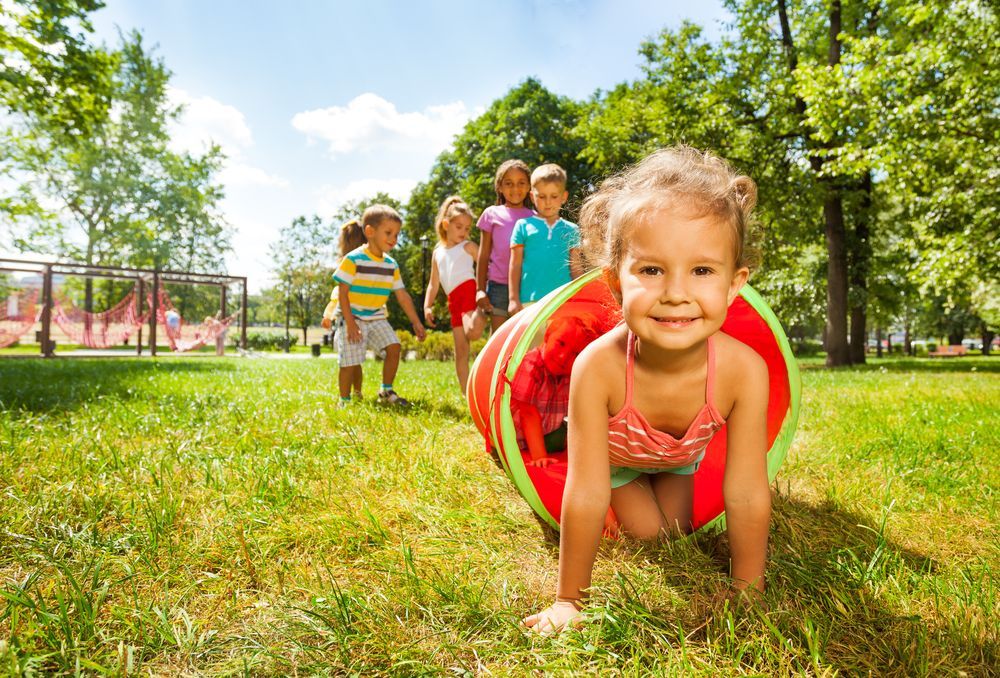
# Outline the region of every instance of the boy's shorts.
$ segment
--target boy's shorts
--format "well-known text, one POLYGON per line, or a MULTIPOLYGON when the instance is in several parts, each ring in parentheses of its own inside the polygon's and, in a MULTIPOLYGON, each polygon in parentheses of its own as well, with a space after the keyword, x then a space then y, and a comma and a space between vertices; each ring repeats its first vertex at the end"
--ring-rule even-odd
POLYGON ((681 467, 656 469, 641 469, 626 467, 611 466, 611 488, 615 489, 623 486, 645 474, 651 475, 661 473, 671 473, 677 475, 693 475, 698 469, 702 460, 704 455, 698 460, 689 465, 681 467))
POLYGON ((504 318, 508 317, 509 295, 509 289, 508 285, 489 280, 487 282, 486 291, 488 298, 493 308, 492 315, 504 318))
POLYGON ((462 316, 466 313, 477 310, 476 297, 476 284, 474 280, 469 279, 457 286, 447 297, 448 306, 450 314, 451 327, 454 328, 463 326, 462 316))
POLYGON ((398 344, 399 340, 387 319, 356 320, 361 333, 361 342, 353 343, 348 340, 348 332, 344 318, 339 318, 336 328, 335 343, 337 350, 340 367, 349 367, 363 364, 366 356, 366 351, 369 347, 375 352, 394 344, 398 344))

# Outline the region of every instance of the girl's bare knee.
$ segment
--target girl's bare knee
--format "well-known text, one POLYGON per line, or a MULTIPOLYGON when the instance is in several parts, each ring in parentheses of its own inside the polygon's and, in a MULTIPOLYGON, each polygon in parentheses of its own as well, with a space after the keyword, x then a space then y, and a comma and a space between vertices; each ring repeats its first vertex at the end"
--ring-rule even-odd
POLYGON ((666 533, 666 526, 661 522, 650 520, 631 523, 623 525, 624 532, 633 538, 645 541, 656 541, 662 539, 666 533))

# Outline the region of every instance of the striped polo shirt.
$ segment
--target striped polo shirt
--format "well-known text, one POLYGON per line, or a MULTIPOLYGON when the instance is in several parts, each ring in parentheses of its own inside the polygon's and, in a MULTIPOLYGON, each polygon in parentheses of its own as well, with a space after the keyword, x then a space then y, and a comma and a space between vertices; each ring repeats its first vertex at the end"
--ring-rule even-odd
POLYGON ((368 250, 367 245, 363 245, 343 257, 333 277, 335 283, 349 284, 349 301, 353 316, 361 320, 372 320, 386 317, 385 304, 390 293, 404 288, 397 263, 390 256, 377 257, 368 250))

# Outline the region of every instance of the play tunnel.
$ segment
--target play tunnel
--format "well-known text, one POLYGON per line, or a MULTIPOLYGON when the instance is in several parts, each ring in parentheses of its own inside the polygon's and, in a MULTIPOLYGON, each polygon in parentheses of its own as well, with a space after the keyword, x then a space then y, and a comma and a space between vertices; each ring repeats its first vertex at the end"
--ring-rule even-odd
MULTIPOLYGON (((497 456, 507 475, 534 511, 552 526, 558 528, 563 490, 567 471, 566 452, 555 454, 556 462, 544 467, 527 466, 528 454, 519 450, 511 408, 509 386, 526 352, 540 344, 546 328, 551 321, 563 314, 594 314, 608 330, 620 320, 620 308, 597 269, 556 290, 510 319, 494 333, 475 361, 468 382, 467 397, 474 422, 485 438, 488 452, 497 456)), ((786 337, 775 315, 756 291, 746 284, 730 308, 721 330, 751 347, 765 360, 769 370, 770 394, 767 411, 767 464, 769 480, 773 481, 791 443, 798 417, 800 397, 800 377, 786 337)), ((693 526, 696 530, 724 526, 722 483, 726 457, 727 429, 725 425, 713 438, 694 478, 693 526)))

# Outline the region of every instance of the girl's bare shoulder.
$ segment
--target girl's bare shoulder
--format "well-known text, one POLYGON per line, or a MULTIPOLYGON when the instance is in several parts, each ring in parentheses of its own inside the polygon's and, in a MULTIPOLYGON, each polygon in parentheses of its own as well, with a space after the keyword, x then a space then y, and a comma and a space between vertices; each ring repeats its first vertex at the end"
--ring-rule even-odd
POLYGON ((623 325, 613 329, 591 342, 580 354, 576 360, 573 370, 573 377, 579 375, 589 380, 593 378, 599 380, 609 376, 614 376, 623 372, 626 352, 627 332, 623 325))
POLYGON ((756 351, 746 344, 724 333, 720 332, 715 335, 713 340, 716 357, 716 372, 719 385, 734 394, 746 388, 767 389, 768 371, 766 362, 756 351))

